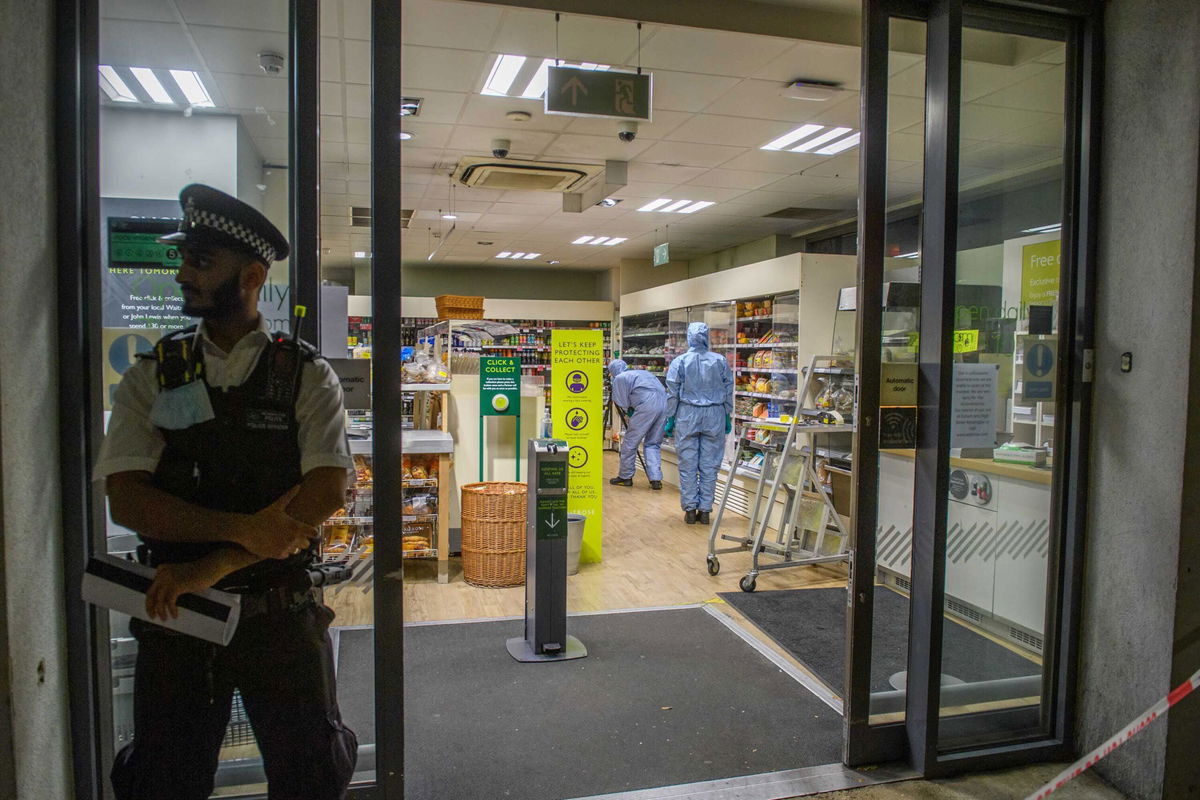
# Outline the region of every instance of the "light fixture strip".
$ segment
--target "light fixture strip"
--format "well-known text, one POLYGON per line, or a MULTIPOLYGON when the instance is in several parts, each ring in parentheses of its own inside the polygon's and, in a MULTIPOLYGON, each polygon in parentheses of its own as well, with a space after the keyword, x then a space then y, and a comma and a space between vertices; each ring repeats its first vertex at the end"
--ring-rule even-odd
POLYGON ((612 246, 617 245, 625 241, 627 241, 627 237, 615 237, 608 240, 609 241, 604 242, 604 246, 612 246))
POLYGON ((690 200, 678 200, 663 208, 659 209, 662 213, 668 213, 676 211, 681 208, 689 205, 694 202, 690 200))
POLYGON ((816 124, 805 124, 773 140, 760 148, 764 150, 780 150, 823 129, 824 126, 816 124))
POLYGON ((796 147, 790 148, 789 152, 808 152, 825 143, 849 133, 853 129, 848 127, 837 127, 804 142, 796 147))
POLYGON ((189 70, 179 70, 173 69, 169 72, 188 102, 193 107, 208 108, 216 106, 197 72, 189 70))
POLYGON ((541 253, 528 253, 523 256, 524 260, 531 260, 537 258, 541 253))
POLYGON ((100 65, 98 69, 100 74, 100 86, 113 102, 139 102, 126 83, 111 65, 100 65))
POLYGON ((857 132, 851 135, 846 137, 814 152, 818 155, 834 155, 855 146, 860 143, 861 134, 857 132))
POLYGON ((582 236, 572 242, 572 244, 580 245, 589 243, 594 237, 590 236, 582 236))
POLYGON ((678 213, 685 214, 690 214, 708 207, 714 205, 715 203, 711 201, 699 201, 678 211, 678 213))
POLYGON ((520 96, 527 99, 540 99, 545 93, 548 83, 548 69, 553 63, 553 59, 543 59, 540 65, 529 82, 525 89, 520 96))
POLYGON ((638 209, 638 211, 645 212, 655 211, 664 205, 672 202, 672 199, 660 198, 649 203, 638 209))
POLYGON ((510 92, 514 81, 525 61, 525 57, 505 54, 498 56, 488 77, 481 93, 487 95, 507 96, 510 92))
POLYGON ((131 72, 154 102, 158 104, 174 104, 174 102, 151 68, 142 67, 132 67, 131 72))
POLYGON ((513 254, 509 251, 502 251, 495 256, 498 258, 508 258, 513 254))
POLYGON ((601 236, 602 237, 597 237, 592 240, 589 244, 594 245, 600 245, 604 243, 609 237, 601 236))

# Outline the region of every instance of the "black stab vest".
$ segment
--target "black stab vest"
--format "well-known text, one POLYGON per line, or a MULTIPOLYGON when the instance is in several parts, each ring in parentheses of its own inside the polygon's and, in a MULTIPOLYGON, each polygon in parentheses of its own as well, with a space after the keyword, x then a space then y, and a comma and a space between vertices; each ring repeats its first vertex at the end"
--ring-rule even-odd
MULTIPOLYGON (((303 363, 319 357, 312 345, 273 338, 263 349, 255 367, 244 383, 224 390, 205 385, 216 418, 180 430, 159 429, 167 442, 153 477, 154 486, 184 500, 211 510, 252 514, 269 505, 302 480, 301 461, 295 406, 303 363)), ((307 569, 316 559, 316 543, 306 551, 283 560, 267 559, 225 576, 215 587, 252 591, 307 580, 307 569)), ((229 544, 217 542, 171 542, 142 537, 150 552, 150 564, 190 562, 229 544)), ((148 357, 157 360, 162 375, 162 352, 178 354, 179 348, 190 347, 194 327, 168 334, 148 357)), ((203 380, 203 357, 199 349, 191 356, 197 373, 193 380, 203 380)))

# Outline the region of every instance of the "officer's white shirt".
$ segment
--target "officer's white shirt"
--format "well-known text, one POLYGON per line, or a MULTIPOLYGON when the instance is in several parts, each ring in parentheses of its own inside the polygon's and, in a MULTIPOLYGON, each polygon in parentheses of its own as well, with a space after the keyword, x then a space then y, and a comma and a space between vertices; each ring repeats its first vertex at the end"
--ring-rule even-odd
MULTIPOLYGON (((165 447, 164 435, 150 422, 151 409, 159 390, 156 373, 157 361, 139 358, 125 373, 114 395, 113 406, 106 434, 93 473, 93 479, 98 480, 119 472, 134 471, 154 472, 165 447)), ((354 468, 346 439, 341 386, 335 373, 325 360, 303 363, 299 390, 295 405, 302 475, 318 467, 354 468)), ((272 335, 260 314, 258 328, 245 336, 227 354, 209 339, 203 321, 198 327, 197 338, 203 354, 205 377, 210 387, 222 389, 240 385, 250 376, 272 335)))

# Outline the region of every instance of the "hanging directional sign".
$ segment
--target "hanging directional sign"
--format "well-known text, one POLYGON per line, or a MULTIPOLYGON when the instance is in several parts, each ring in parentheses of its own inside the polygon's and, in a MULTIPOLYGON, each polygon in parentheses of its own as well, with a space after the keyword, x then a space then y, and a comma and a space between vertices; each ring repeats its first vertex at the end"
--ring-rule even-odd
POLYGON ((651 121, 652 82, 650 73, 639 74, 623 72, 592 70, 562 66, 553 66, 548 69, 548 84, 545 96, 545 114, 603 117, 651 121))

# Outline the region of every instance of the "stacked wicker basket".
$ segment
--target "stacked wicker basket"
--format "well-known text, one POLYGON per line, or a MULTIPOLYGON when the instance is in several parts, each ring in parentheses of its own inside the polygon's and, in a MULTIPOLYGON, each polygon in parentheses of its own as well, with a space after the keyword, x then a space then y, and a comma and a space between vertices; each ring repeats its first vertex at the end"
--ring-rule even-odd
POLYGON ((483 319, 483 312, 484 298, 475 296, 442 295, 435 297, 436 310, 439 320, 458 319, 483 319))
POLYGON ((486 482, 463 485, 462 490, 462 551, 464 579, 471 585, 486 587, 505 587, 522 585, 525 579, 526 533, 526 484, 513 482, 486 482))

